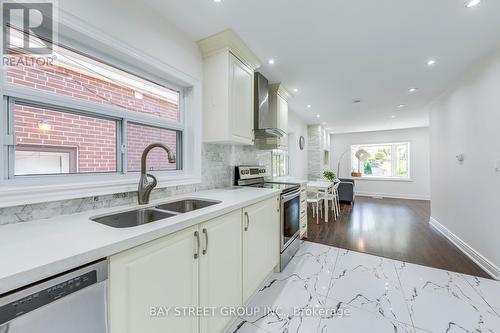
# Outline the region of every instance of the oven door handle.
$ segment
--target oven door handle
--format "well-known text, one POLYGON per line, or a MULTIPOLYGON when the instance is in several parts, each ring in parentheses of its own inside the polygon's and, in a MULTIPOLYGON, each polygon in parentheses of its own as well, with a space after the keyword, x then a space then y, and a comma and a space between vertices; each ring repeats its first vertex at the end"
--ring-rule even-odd
POLYGON ((283 203, 291 200, 296 197, 300 196, 300 190, 287 194, 286 195, 282 195, 281 198, 283 203))

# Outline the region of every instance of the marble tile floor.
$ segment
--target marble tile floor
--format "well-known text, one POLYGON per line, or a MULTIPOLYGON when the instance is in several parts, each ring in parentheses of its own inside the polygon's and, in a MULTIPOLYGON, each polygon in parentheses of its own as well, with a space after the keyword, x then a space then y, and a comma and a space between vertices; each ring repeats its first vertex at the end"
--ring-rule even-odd
POLYGON ((249 311, 237 319, 227 332, 250 333, 268 333, 285 332, 289 333, 364 332, 411 332, 415 333, 436 332, 450 333, 467 332, 500 332, 500 282, 403 262, 315 243, 303 242, 299 251, 283 272, 274 274, 261 290, 247 304, 249 311))

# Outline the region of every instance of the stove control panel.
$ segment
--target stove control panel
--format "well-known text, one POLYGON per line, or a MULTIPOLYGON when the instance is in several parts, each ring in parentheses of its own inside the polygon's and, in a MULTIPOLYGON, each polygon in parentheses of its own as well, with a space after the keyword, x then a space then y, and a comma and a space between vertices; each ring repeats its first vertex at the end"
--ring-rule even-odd
POLYGON ((265 177, 267 174, 267 169, 263 166, 240 166, 236 167, 236 176, 237 180, 241 180, 257 178, 265 177))

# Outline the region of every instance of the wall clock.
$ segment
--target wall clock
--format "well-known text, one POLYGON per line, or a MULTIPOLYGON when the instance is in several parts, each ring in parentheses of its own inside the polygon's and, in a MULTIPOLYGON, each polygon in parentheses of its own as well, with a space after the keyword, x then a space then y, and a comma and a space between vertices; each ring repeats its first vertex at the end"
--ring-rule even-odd
POLYGON ((300 150, 303 150, 305 146, 305 138, 302 136, 300 136, 299 141, 299 146, 300 150))

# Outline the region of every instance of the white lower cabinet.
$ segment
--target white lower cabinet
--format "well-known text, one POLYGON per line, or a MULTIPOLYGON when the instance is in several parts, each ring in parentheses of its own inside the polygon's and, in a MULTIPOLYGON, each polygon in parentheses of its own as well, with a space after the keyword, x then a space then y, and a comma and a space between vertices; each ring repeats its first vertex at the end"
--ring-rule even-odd
POLYGON ((195 333, 199 331, 199 318, 187 316, 175 316, 172 309, 170 315, 164 317, 160 316, 150 316, 151 307, 196 307, 199 303, 198 293, 199 273, 198 260, 194 258, 196 240, 194 234, 199 229, 195 226, 115 255, 110 258, 109 285, 109 325, 111 333, 173 333, 178 332, 195 333))
POLYGON ((222 332, 225 327, 231 322, 233 318, 220 315, 223 308, 242 306, 242 235, 241 210, 237 211, 200 225, 202 244, 200 256, 200 306, 205 308, 216 307, 215 316, 206 316, 200 317, 200 332, 205 333, 215 333, 222 332))
POLYGON ((109 290, 109 308, 108 312, 110 333, 222 333, 234 318, 221 314, 221 309, 241 306, 256 290, 277 264, 279 256, 279 198, 273 198, 236 211, 139 246, 110 257, 109 290), (190 309, 204 310, 214 308, 214 315, 196 315, 178 312, 190 309))
POLYGON ((243 209, 243 224, 244 228, 243 235, 243 302, 245 303, 255 292, 278 263, 279 257, 280 212, 279 198, 263 201, 243 209))
POLYGON ((307 238, 307 222, 308 224, 307 217, 307 192, 306 185, 301 185, 300 194, 300 200, 301 204, 300 205, 300 238, 307 238))

